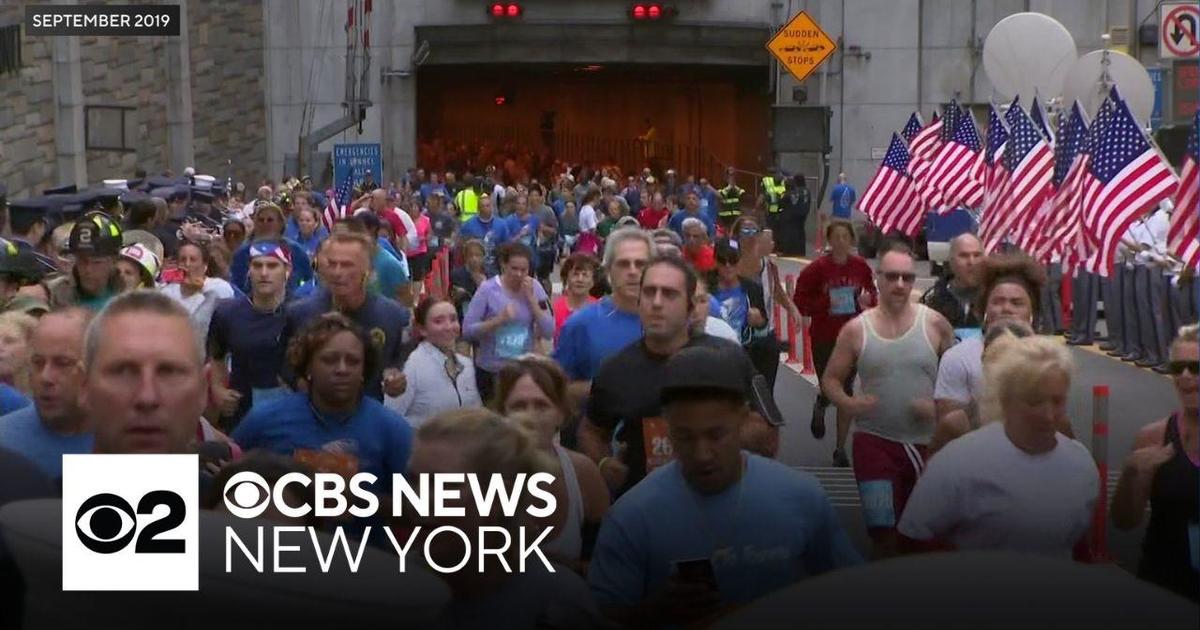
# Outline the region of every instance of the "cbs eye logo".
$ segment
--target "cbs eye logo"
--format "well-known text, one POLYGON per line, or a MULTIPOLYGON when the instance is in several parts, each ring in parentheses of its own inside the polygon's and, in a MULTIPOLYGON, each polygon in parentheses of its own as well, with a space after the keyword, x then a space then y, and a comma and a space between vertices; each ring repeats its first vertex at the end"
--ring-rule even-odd
POLYGON ((160 539, 160 535, 170 532, 183 524, 187 511, 184 499, 177 493, 166 490, 157 490, 145 494, 138 503, 136 512, 124 498, 110 493, 100 493, 85 500, 76 513, 75 530, 81 544, 97 554, 111 554, 123 550, 136 538, 134 553, 144 554, 186 553, 186 541, 179 539, 160 539), (138 515, 153 516, 158 505, 167 507, 166 515, 150 521, 138 531, 138 515))
POLYGON ((243 471, 232 475, 226 483, 224 489, 225 508, 231 514, 239 518, 248 519, 256 518, 263 514, 271 502, 271 489, 261 475, 250 471, 243 471))

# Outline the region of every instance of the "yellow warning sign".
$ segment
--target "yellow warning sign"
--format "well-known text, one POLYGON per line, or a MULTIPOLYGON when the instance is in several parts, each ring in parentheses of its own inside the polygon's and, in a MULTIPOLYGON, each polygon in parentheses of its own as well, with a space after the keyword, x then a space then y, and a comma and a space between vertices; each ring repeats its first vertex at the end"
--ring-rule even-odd
POLYGON ((768 41, 767 48, 782 65, 798 80, 803 81, 836 51, 836 44, 804 10, 796 15, 768 41))

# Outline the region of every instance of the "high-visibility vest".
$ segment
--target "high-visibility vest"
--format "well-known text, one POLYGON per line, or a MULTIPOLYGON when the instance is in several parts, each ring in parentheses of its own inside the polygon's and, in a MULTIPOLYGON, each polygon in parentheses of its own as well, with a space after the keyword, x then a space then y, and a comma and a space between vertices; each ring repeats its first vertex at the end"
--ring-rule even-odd
POLYGON ((478 202, 479 198, 473 189, 468 187, 460 191, 455 197, 454 204, 460 211, 460 222, 464 222, 478 214, 478 202))
POLYGON ((781 181, 777 182, 773 176, 764 176, 761 181, 765 192, 767 196, 767 207, 770 214, 780 213, 780 202, 787 189, 781 181))
POLYGON ((745 191, 735 185, 731 184, 719 190, 720 206, 719 216, 726 217, 735 217, 740 214, 741 206, 741 199, 745 191))

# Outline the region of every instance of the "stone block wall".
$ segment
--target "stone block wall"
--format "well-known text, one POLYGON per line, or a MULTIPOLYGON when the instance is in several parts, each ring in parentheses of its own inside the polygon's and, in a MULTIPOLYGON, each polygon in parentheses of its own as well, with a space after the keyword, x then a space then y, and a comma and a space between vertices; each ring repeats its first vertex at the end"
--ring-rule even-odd
MULTIPOLYGON (((234 178, 253 183, 267 176, 262 0, 232 0, 214 3, 192 1, 188 5, 194 147, 197 171, 223 178, 228 174, 228 160, 233 160, 234 178)), ((108 178, 130 178, 139 167, 152 174, 167 169, 179 174, 187 164, 168 164, 167 93, 167 37, 81 37, 79 43, 84 104, 134 107, 132 152, 87 150, 87 182, 94 184, 108 178)), ((54 118, 56 114, 50 39, 22 34, 23 69, 17 74, 0 75, 0 180, 8 186, 10 199, 27 196, 70 179, 56 174, 54 118)), ((0 4, 0 26, 24 21, 24 2, 0 4)))
POLYGON ((223 179, 227 176, 231 159, 234 178, 247 182, 247 187, 253 189, 267 174, 267 166, 263 15, 262 0, 227 0, 220 2, 198 2, 194 0, 189 5, 190 45, 195 154, 197 172, 207 173, 223 179))
MULTIPOLYGON (((22 37, 22 59, 24 68, 17 74, 0 74, 0 180, 8 186, 10 198, 16 198, 30 191, 38 191, 56 184, 51 51, 47 41, 43 39, 22 37)), ((21 5, 0 4, 0 26, 22 23, 25 11, 21 5)))

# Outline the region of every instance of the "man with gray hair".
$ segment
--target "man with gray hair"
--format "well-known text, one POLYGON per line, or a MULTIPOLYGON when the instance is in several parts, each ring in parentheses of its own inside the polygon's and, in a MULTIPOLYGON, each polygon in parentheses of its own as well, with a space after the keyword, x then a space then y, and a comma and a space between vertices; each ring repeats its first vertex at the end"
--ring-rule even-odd
POLYGON ((598 370, 602 361, 642 337, 642 328, 637 309, 640 292, 641 275, 646 265, 656 252, 654 242, 648 233, 636 228, 627 227, 613 231, 606 242, 602 265, 611 285, 612 294, 573 313, 563 327, 553 356, 576 384, 575 393, 583 393, 598 370))
POLYGON ((960 339, 965 335, 978 334, 981 327, 981 317, 973 311, 972 307, 979 289, 980 277, 984 255, 982 244, 978 237, 970 233, 963 233, 950 241, 950 275, 939 279, 921 298, 920 302, 942 315, 952 325, 960 339))
POLYGON ((80 405, 93 424, 96 453, 125 454, 180 454, 190 452, 201 431, 200 419, 206 407, 208 391, 204 349, 193 335, 188 314, 177 302, 159 292, 140 290, 122 295, 110 302, 88 325, 84 343, 83 379, 80 390, 80 405), (190 339, 194 343, 178 343, 182 339, 190 339))
POLYGON ((665 256, 671 256, 682 257, 682 252, 683 242, 679 235, 673 231, 665 228, 661 228, 653 231, 651 235, 657 249, 658 255, 665 256))

